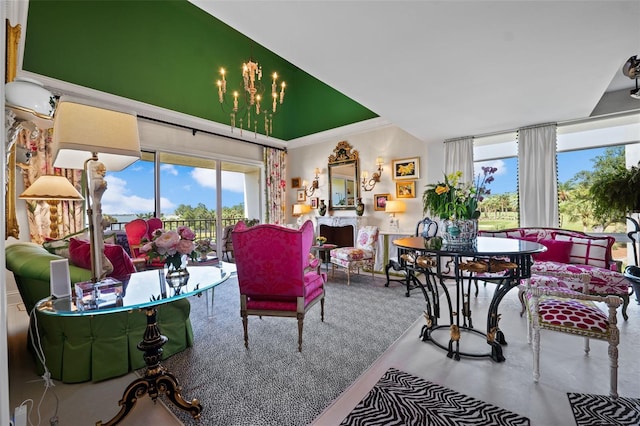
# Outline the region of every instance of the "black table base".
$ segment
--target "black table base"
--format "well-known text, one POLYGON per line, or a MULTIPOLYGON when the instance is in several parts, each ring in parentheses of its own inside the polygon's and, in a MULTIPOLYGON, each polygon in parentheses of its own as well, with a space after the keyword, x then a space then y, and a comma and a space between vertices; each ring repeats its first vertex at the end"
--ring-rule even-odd
POLYGON ((447 270, 442 270, 440 258, 434 268, 407 267, 407 283, 417 284, 425 297, 426 307, 425 314, 426 324, 422 328, 420 334, 420 340, 430 342, 447 351, 447 356, 456 360, 460 360, 461 356, 472 357, 487 357, 497 362, 505 361, 502 346, 507 344, 504 334, 499 327, 500 316, 498 309, 500 302, 508 292, 519 284, 521 278, 529 277, 530 271, 530 258, 526 256, 512 256, 510 260, 519 266, 514 270, 506 271, 504 276, 497 278, 478 277, 473 272, 465 277, 459 269, 459 258, 455 258, 446 266, 447 270), (486 332, 474 328, 470 300, 473 284, 477 292, 479 279, 495 282, 497 286, 488 309, 487 318, 486 332), (491 351, 484 353, 464 352, 460 350, 460 342, 463 333, 474 333, 485 337, 491 351), (445 325, 439 325, 441 306, 438 288, 441 288, 445 296, 449 314, 449 322, 445 325), (450 331, 450 337, 447 344, 439 343, 433 332, 447 327, 450 331), (445 282, 446 278, 455 280, 456 299, 454 304, 445 282), (421 273, 425 278, 424 284, 416 277, 421 273))
POLYGON ((155 402, 159 395, 163 394, 175 405, 179 408, 190 413, 194 419, 199 419, 203 407, 196 398, 190 402, 186 401, 181 394, 182 389, 175 376, 164 368, 160 363, 162 356, 162 346, 169 340, 161 334, 156 319, 156 307, 146 308, 147 326, 142 341, 136 346, 144 353, 143 357, 146 364, 146 370, 144 376, 133 381, 125 390, 122 398, 119 402, 121 409, 112 419, 105 423, 98 421, 95 426, 109 426, 119 424, 135 406, 138 400, 146 394, 155 402))

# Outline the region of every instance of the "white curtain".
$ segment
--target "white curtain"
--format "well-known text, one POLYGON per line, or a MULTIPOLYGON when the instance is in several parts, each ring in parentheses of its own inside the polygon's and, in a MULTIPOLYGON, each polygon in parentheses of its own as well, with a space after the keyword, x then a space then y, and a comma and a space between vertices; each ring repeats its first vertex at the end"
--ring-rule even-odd
POLYGON ((445 174, 450 174, 461 170, 463 174, 462 179, 466 182, 473 182, 474 178, 473 141, 472 137, 449 140, 444 141, 444 151, 445 165, 444 170, 445 174))
POLYGON ((519 129, 518 138, 519 182, 520 212, 520 227, 559 227, 559 217, 557 191, 556 135, 557 125, 553 123, 544 125, 519 129))

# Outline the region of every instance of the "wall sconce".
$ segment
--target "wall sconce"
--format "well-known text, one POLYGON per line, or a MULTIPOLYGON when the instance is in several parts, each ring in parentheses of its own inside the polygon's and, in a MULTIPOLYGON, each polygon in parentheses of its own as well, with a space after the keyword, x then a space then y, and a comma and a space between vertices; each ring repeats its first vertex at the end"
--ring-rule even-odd
POLYGON ((315 192, 315 190, 319 188, 319 179, 320 169, 315 167, 314 171, 315 175, 314 179, 311 184, 311 186, 307 187, 307 181, 303 182, 303 184, 305 191, 307 197, 312 197, 315 192))
POLYGON ((387 200, 385 207, 385 212, 390 213, 390 229, 397 231, 399 230, 399 220, 395 216, 396 213, 402 213, 406 211, 406 205, 403 201, 395 200, 387 200))
POLYGON ((376 160, 377 172, 374 172, 370 180, 368 177, 368 172, 363 171, 361 175, 361 184, 364 191, 370 191, 374 189, 376 183, 380 182, 380 179, 383 169, 382 167, 383 161, 382 157, 377 157, 376 160))

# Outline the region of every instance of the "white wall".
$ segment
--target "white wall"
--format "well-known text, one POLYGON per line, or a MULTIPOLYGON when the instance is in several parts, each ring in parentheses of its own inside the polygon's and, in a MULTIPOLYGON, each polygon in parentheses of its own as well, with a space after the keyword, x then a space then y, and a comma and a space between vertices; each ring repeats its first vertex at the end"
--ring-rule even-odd
MULTIPOLYGON (((288 223, 294 223, 296 219, 291 217, 291 205, 296 204, 296 190, 290 188, 291 178, 298 177, 309 182, 313 180, 313 172, 316 167, 321 169, 318 189, 313 196, 324 200, 328 204, 328 158, 339 141, 346 140, 359 154, 359 171, 369 171, 369 177, 376 168, 375 160, 379 155, 384 160, 382 177, 373 190, 365 193, 360 186, 360 195, 365 206, 365 212, 363 216, 366 220, 367 225, 375 225, 387 229, 388 215, 381 211, 375 211, 373 205, 374 194, 391 194, 390 199, 396 199, 395 182, 392 178, 391 160, 420 156, 420 178, 416 182, 416 198, 401 199, 408 205, 406 213, 397 215, 401 231, 413 234, 416 223, 423 217, 421 196, 426 184, 442 177, 444 148, 442 144, 428 145, 395 126, 386 126, 381 129, 348 135, 342 138, 333 136, 321 142, 288 150, 287 171, 287 205, 288 223)), ((345 216, 356 215, 354 210, 328 211, 326 215, 345 216)), ((313 209, 309 216, 316 216, 317 212, 313 209)))

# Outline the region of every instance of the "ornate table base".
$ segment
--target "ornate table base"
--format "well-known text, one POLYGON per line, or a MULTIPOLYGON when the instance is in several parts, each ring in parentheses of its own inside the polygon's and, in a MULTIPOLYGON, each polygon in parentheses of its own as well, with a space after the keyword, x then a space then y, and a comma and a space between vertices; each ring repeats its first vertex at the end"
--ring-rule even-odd
POLYGON ((174 375, 166 370, 160 363, 163 351, 162 347, 168 339, 161 334, 156 319, 156 307, 150 307, 146 309, 147 325, 142 341, 136 347, 144 352, 143 356, 146 364, 146 370, 144 376, 133 381, 125 390, 122 398, 119 402, 121 409, 112 419, 105 423, 98 421, 95 426, 104 426, 116 425, 123 420, 134 407, 138 399, 147 394, 155 402, 160 393, 166 395, 169 400, 180 409, 190 412, 194 419, 199 419, 202 407, 198 400, 194 399, 190 402, 185 401, 181 394, 181 387, 174 375))
MULTIPOLYGON (((410 281, 417 283, 423 293, 426 303, 425 317, 426 323, 421 330, 420 337, 421 341, 428 341, 443 349, 447 350, 447 356, 459 361, 461 356, 474 357, 488 357, 497 362, 505 361, 502 346, 507 344, 503 333, 499 328, 500 315, 498 309, 500 302, 509 291, 519 283, 520 277, 529 275, 530 261, 528 256, 512 256, 514 268, 502 277, 498 278, 483 278, 489 281, 496 281, 497 286, 488 309, 486 332, 474 329, 470 307, 471 287, 472 283, 476 283, 477 278, 474 273, 464 277, 459 271, 450 277, 455 279, 456 302, 454 306, 439 266, 408 268, 406 279, 408 287, 410 281), (460 351, 460 342, 462 333, 472 333, 486 338, 486 342, 490 347, 490 352, 473 353, 460 351), (440 306, 438 286, 443 290, 449 310, 449 321, 447 325, 439 325, 438 320, 440 316, 440 306), (433 332, 441 329, 450 329, 450 338, 446 345, 438 342, 433 336, 433 332), (425 274, 425 285, 414 275, 417 271, 425 274)), ((455 268, 458 268, 459 259, 455 259, 455 268)))

